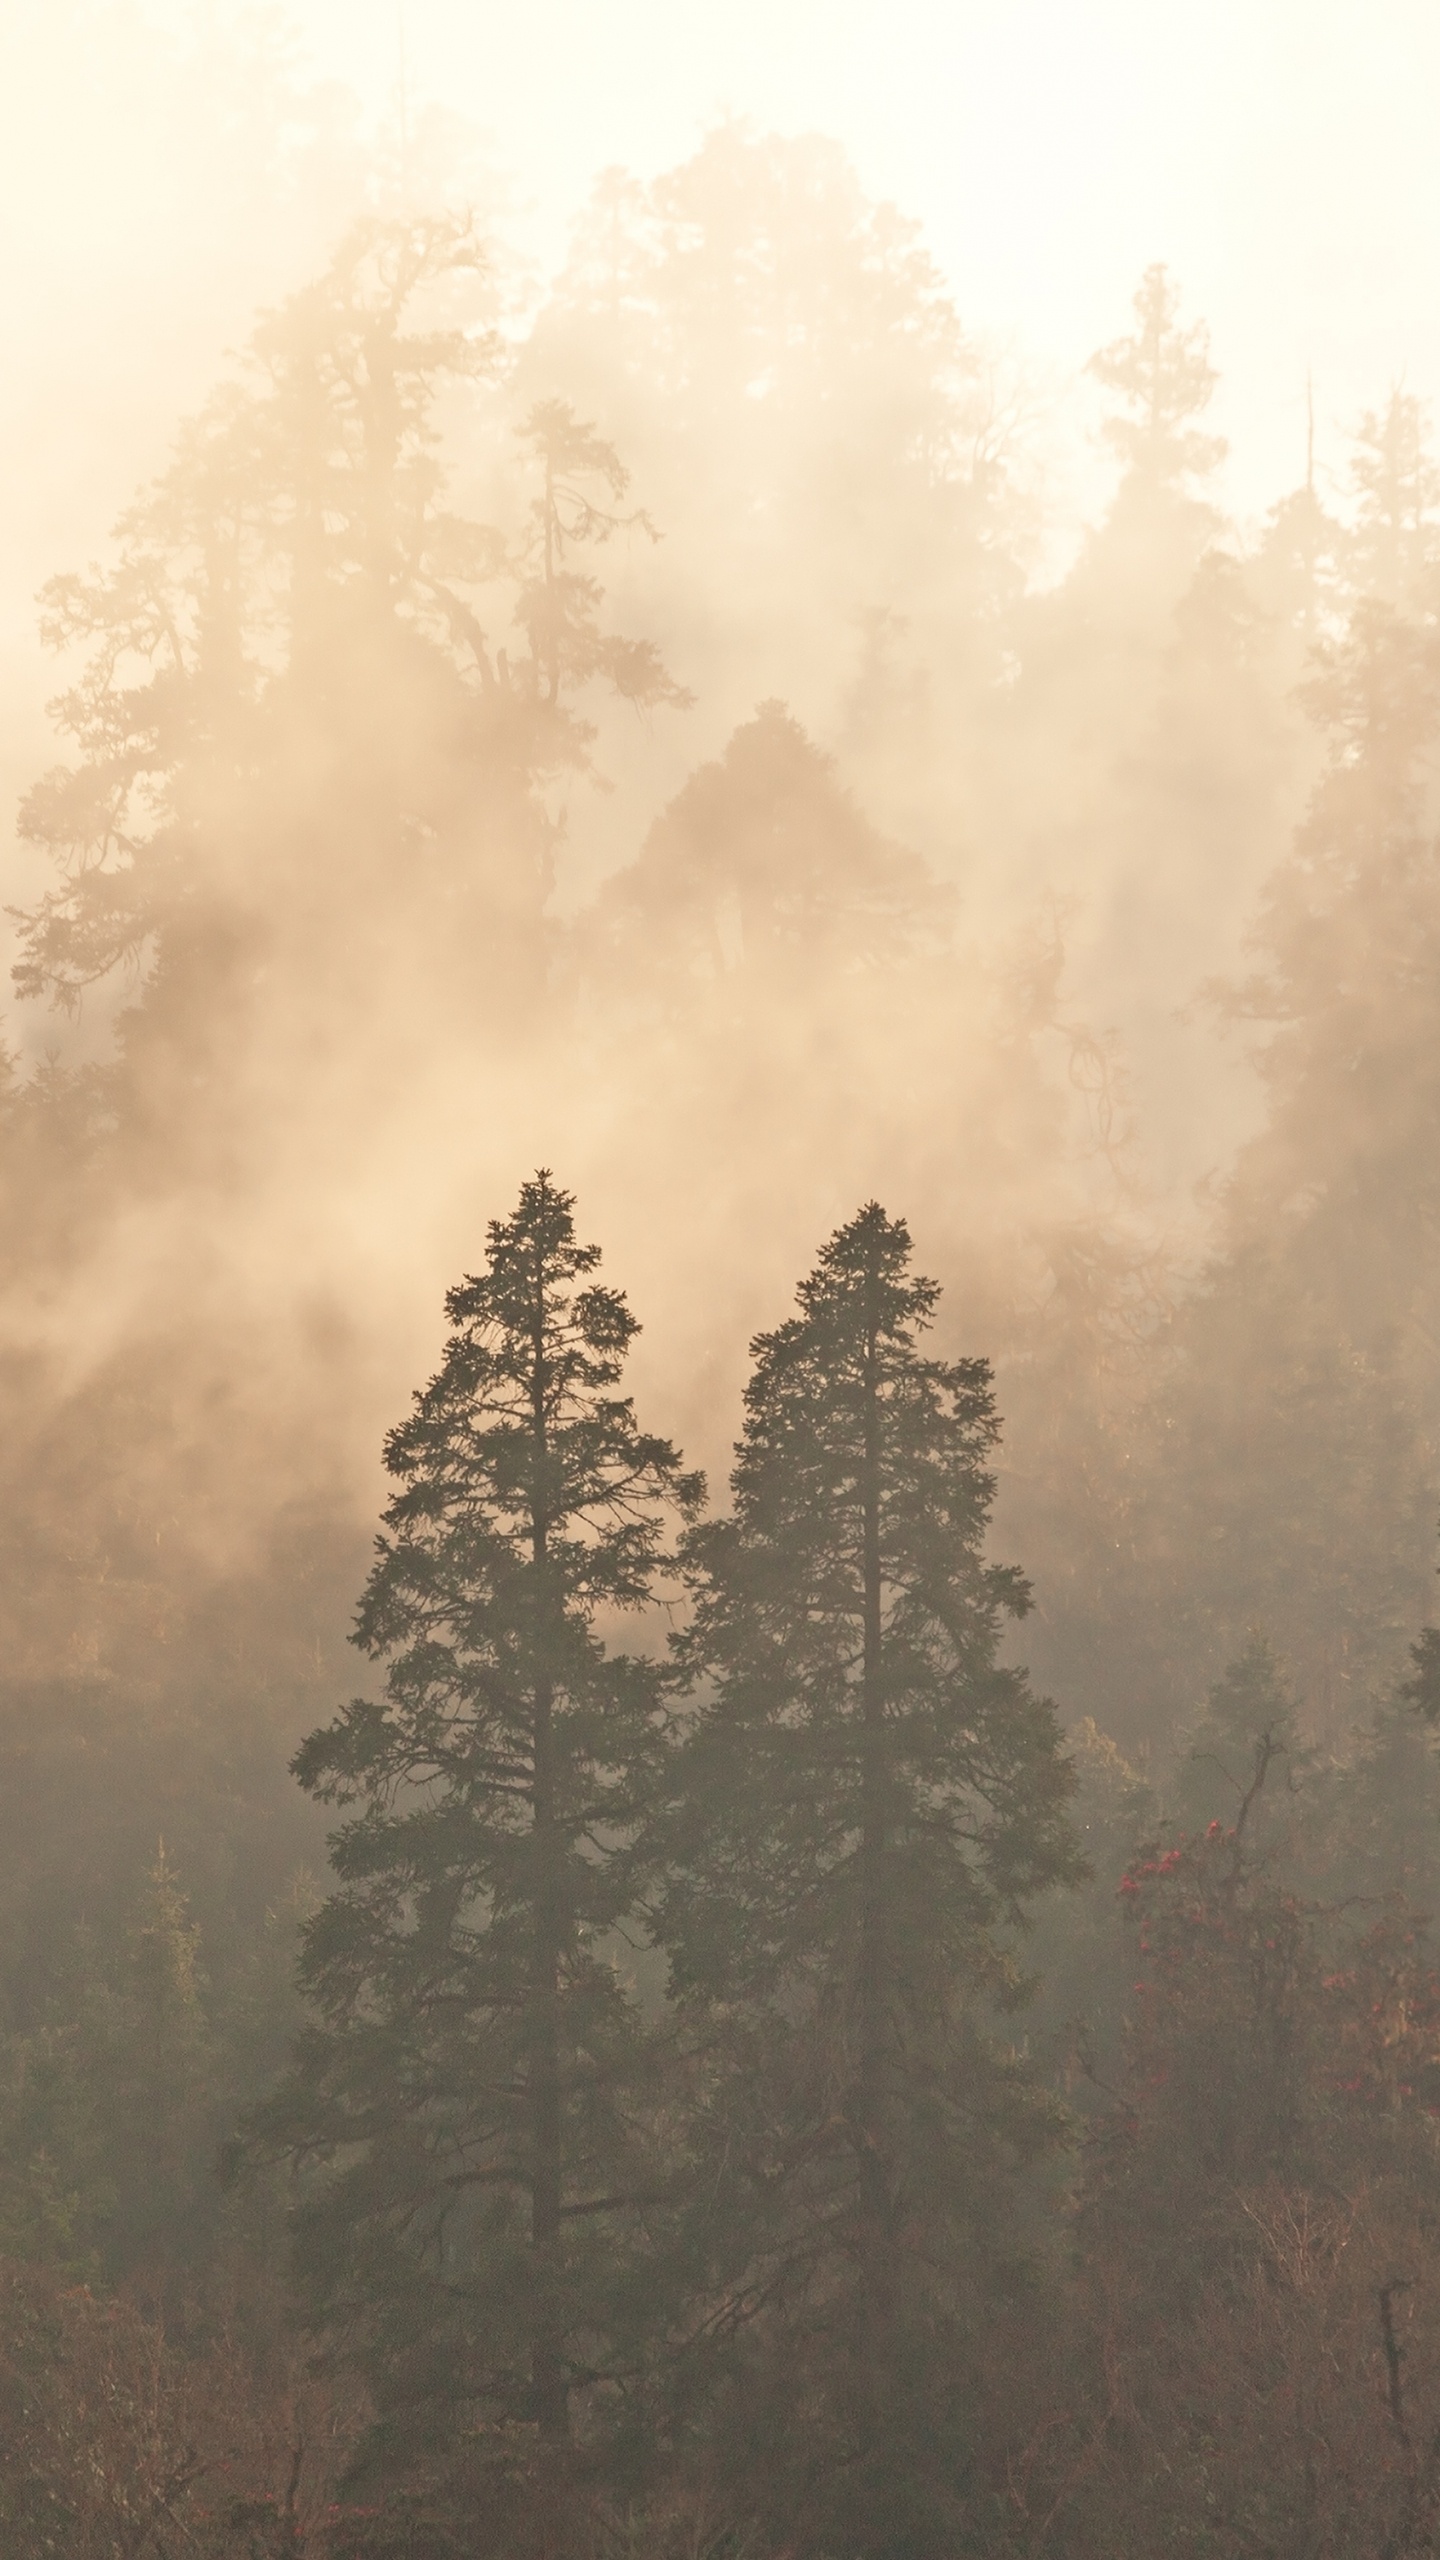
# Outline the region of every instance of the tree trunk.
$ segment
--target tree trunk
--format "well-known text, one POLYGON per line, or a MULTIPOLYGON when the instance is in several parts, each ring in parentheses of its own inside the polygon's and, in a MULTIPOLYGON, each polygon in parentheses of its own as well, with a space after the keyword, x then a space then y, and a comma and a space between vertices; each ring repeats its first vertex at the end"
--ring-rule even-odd
POLYGON ((859 1999, 859 2070, 853 2110, 858 2138, 862 2351, 869 2374, 877 2379, 886 2362, 892 2298, 890 2255, 891 2182, 886 2119, 889 1977, 885 1877, 888 1819, 885 1703, 882 1671, 881 1436, 876 1273, 871 1273, 867 1294, 863 1389, 862 1570, 863 1598, 859 1999))
MULTIPOLYGON (((531 2236, 536 2288, 536 2322, 532 2362, 532 2402, 542 2442, 560 2443, 568 2434, 568 2394, 561 2351, 558 2295, 562 2191, 562 2139, 560 2047, 560 1978, 564 1921, 555 1760, 553 1683, 542 1673, 534 1684, 533 1773, 534 1880, 532 2002, 529 2084, 532 2162, 531 2236)), ((545 1642, 548 1523, 546 1512, 547 1409, 543 1287, 538 1289, 532 1382, 532 1419, 536 1479, 532 1526, 532 1556, 536 1585, 536 1623, 540 1644, 545 1642)))
POLYGON ((559 2014, 562 1915, 559 1907, 553 1740, 553 1700, 549 1682, 541 1682, 535 1692, 534 1750, 536 1878, 530 2090, 533 2173, 531 2234, 535 2263, 538 2313, 533 2356, 533 2398, 540 2435, 546 2441, 564 2440, 568 2430, 568 2398, 558 2334, 558 2260, 561 2223, 562 2151, 559 2014))

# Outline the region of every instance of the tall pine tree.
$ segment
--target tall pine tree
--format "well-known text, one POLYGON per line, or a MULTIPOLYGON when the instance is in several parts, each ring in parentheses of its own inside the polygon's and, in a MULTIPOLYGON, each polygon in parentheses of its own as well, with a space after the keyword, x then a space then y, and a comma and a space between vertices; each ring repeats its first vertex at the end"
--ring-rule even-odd
POLYGON ((300 2254, 320 2318, 355 2340, 391 2438, 407 2453, 452 2445, 491 2419, 528 2423, 552 2444, 566 2437, 575 2381, 602 2384, 617 2352, 606 2292, 625 2255, 624 2220, 647 2176, 635 2089, 646 2039, 604 1938, 626 1914, 623 1847, 655 1788, 664 1736, 662 1665, 606 1650, 596 1621, 650 1600, 661 1565, 667 1508, 694 1509, 702 1491, 668 1442, 642 1433, 616 1382, 636 1325, 622 1296, 592 1279, 599 1253, 575 1241, 571 1200, 544 1172, 524 1185, 514 1216, 490 1226, 488 1270, 451 1290, 444 1364, 385 1448, 395 1486, 354 1640, 386 1668, 383 1696, 359 1699, 302 1747, 295 1770, 312 1794, 355 1809, 333 1839, 336 1887, 308 1928, 301 1979, 318 2015, 263 2126, 268 2139, 315 2168, 300 2213, 300 2254))
POLYGON ((1028 1896, 1076 1869, 1065 1809, 1072 1782, 1052 1708, 997 1658, 1003 1620, 1028 1606, 1023 1578, 982 1558, 993 1484, 986 1462, 998 1435, 986 1363, 927 1358, 919 1347, 939 1291, 912 1271, 909 1233, 873 1202, 833 1237, 799 1292, 799 1314, 757 1341, 729 1520, 700 1527, 687 1544, 696 1615, 683 1651, 712 1688, 688 1743, 659 1918, 677 1993, 701 2029, 697 2240, 706 2302, 696 2337, 737 2341, 740 2405, 767 2409, 778 2521, 791 2539, 832 2550, 916 2548, 956 2522, 976 2289, 1006 2256, 1005 2165, 1046 2135, 1047 2113, 984 2035, 982 2006, 1016 1987, 1008 1941, 1028 1896))

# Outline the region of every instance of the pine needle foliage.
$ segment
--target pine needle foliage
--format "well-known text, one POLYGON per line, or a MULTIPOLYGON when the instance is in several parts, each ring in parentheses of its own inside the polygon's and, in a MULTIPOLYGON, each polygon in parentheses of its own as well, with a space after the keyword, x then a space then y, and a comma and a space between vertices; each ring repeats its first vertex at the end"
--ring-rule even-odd
POLYGON ((317 2015, 268 2121, 270 2140, 313 2168, 299 2216, 300 2259, 319 2319, 357 2344, 397 2455, 495 2427, 563 2439, 577 2381, 602 2402, 621 2365, 627 2231, 652 2170, 644 2134, 647 2034, 611 1954, 629 1902, 625 1843, 649 1808, 665 1760, 666 1667, 605 1647, 596 1620, 649 1602, 665 1562, 668 1515, 693 1513, 703 1489, 667 1441, 642 1432, 617 1383, 636 1324, 622 1296, 593 1279, 599 1253, 576 1242, 571 1199, 544 1171, 523 1186, 515 1214, 490 1226, 488 1269, 451 1290, 443 1365, 385 1445, 393 1491, 354 1638, 386 1670, 382 1695, 358 1699, 300 1749, 295 1773, 317 1798, 353 1808, 331 1843, 336 1887, 308 1927, 300 1976, 317 2015))
POLYGON ((756 1340, 729 1519, 697 1527, 686 1544, 695 1618, 681 1648, 694 1677, 711 1683, 685 1751, 658 1919, 679 2000, 698 2022, 708 2081, 699 2112, 698 2232, 709 2292, 695 2343, 736 2342, 740 2389, 769 2404, 785 2532, 829 2548, 899 2548, 958 2522, 947 2503, 965 2465, 955 2423, 981 2260, 1014 2256, 1014 2218, 1001 2203, 1008 2167, 1054 2132, 1054 2117, 983 2031, 983 2003, 1019 1988, 1004 1943, 1030 1895, 1079 1869, 1065 1813, 1072 1780, 1052 1707, 997 1658, 1003 1623, 1029 1605, 1023 1578, 983 1559, 998 1427, 986 1363, 928 1358, 920 1347, 940 1293, 912 1270, 909 1232, 872 1202, 829 1240, 789 1322, 756 1340))

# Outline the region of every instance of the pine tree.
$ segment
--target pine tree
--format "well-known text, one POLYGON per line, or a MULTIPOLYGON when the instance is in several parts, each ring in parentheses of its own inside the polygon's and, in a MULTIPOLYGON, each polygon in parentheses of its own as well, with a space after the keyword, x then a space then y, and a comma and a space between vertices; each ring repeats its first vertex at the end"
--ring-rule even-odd
MULTIPOLYGON (((419 1146, 437 1075, 464 1091, 555 1032, 551 970, 559 933, 544 911, 562 814, 545 796, 586 770, 589 710, 621 685, 628 710, 660 698, 653 651, 617 635, 588 570, 604 511, 570 506, 592 483, 603 501, 622 466, 572 417, 563 459, 525 440, 498 524, 464 502, 508 467, 513 415, 496 388, 490 258, 463 217, 367 219, 317 278, 273 313, 126 516, 102 565, 49 589, 45 628, 72 656, 57 716, 69 752, 29 797, 24 825, 56 871, 19 933, 23 990, 88 1010, 87 1061, 0 1080, 0 1269, 22 1298, 114 1268, 116 1225, 134 1240, 136 1282, 80 1382, 64 1376, 60 1342, 8 1332, 0 1359, 0 1614, 5 1628, 0 1747, 32 1768, 36 1710, 16 1683, 54 1680, 104 1727, 107 1785, 87 1759, 101 1864, 136 1854, 127 1809, 169 1763, 140 1837, 171 1832, 180 1734, 207 1854, 224 1860, 242 1798, 214 1755, 237 1751, 267 1795, 267 1880, 282 1888, 287 1831, 306 1855, 315 1828, 283 1776, 290 1749, 342 1691, 328 1660, 363 1572, 348 1434, 384 1292, 289 1248, 295 1220, 334 1243, 345 1227, 315 1195, 391 1197, 396 1161, 416 1169, 431 1208, 494 1144, 495 1115, 470 1113, 468 1154, 419 1146), (556 688, 525 643, 536 493, 548 476, 567 517, 556 688), (267 1277, 227 1240, 266 1238, 267 1277)), ((65 1788, 63 1721, 45 1710, 46 1787, 65 1788)), ((84 1858, 47 1861, 96 1912, 84 1858)), ((35 1826, 18 1816, 28 1870, 35 1826)))
POLYGON ((1022 553, 1034 534, 1017 397, 966 333, 915 225, 893 205, 869 200, 840 146, 817 135, 784 137, 728 121, 711 130, 691 159, 642 186, 610 170, 577 227, 573 254, 520 360, 522 380, 562 385, 612 425, 667 530, 671 571, 684 564, 686 589, 668 608, 694 636, 708 701, 738 705, 792 691, 804 669, 804 709, 840 744, 850 773, 899 836, 945 848, 976 834, 975 761, 996 715, 993 688, 1006 664, 1006 615, 1024 587, 1022 553), (702 634, 692 616, 697 582, 711 598, 702 634), (859 635, 884 631, 883 649, 867 646, 859 635))
POLYGON ((451 1290, 444 1364, 385 1448, 395 1486, 354 1640, 386 1669, 383 1696, 359 1699, 297 1755, 300 1782, 320 1799, 356 1808, 332 1841, 336 1887, 306 1930, 300 1980, 319 2016, 302 2040, 293 2076, 261 2123, 266 2140, 320 2165, 300 2215, 300 2254, 320 2320, 353 2333, 392 2435, 411 2445, 451 2442, 476 2420, 529 2421, 550 2444, 566 2436, 573 2385, 602 2383, 614 2352, 604 2298, 644 2172, 634 2084, 646 2042, 604 1938, 626 1915, 624 1843, 647 1807, 663 1757, 664 1666, 605 1650, 596 1622, 653 1596, 667 1505, 692 1511, 702 1492, 667 1442, 643 1433, 615 1387, 636 1325, 621 1295, 593 1280, 598 1250, 576 1244, 570 1198, 543 1172, 524 1185, 514 1215, 490 1226, 488 1270, 451 1290))
POLYGON ((1252 1629, 1244 1649, 1208 1692, 1206 1704, 1184 1736, 1181 1758, 1165 1796, 1168 1813, 1184 1832, 1199 1832, 1216 1819, 1229 1826, 1252 1785, 1258 1753, 1283 1761, 1283 1783, 1273 1783, 1257 1801, 1249 1816, 1251 1848, 1260 1834, 1270 1857, 1276 1855, 1275 1826, 1286 1823, 1286 1798, 1309 1771, 1312 1757, 1299 1738, 1297 1708, 1283 1667, 1262 1631, 1252 1629))
POLYGON ((1141 1573, 1160 1600, 1166 1646, 1186 1682, 1232 1649, 1247 1623, 1264 1623, 1291 1662, 1318 1729, 1337 1739, 1363 1714, 1366 1692, 1389 1687, 1424 1601, 1432 1555, 1440 1381, 1432 1314, 1437 1276, 1435 1009, 1440 988, 1440 846, 1432 762, 1440 721, 1440 653, 1435 632, 1371 601, 1357 607, 1346 634, 1320 651, 1309 693, 1327 760, 1290 854, 1271 878, 1251 943, 1261 966, 1227 999, 1233 1015, 1261 1030, 1254 1055, 1268 1100, 1265 1122, 1241 1150, 1219 1203, 1214 1259, 1164 1335, 1151 1435, 1155 1474, 1142 1513, 1141 1573))
POLYGON ((1105 388, 1118 394, 1130 414, 1110 417, 1103 432, 1130 471, 1155 487, 1178 487, 1186 478, 1206 474, 1224 457, 1224 440, 1203 434, 1189 423, 1207 407, 1217 378, 1209 359, 1209 333, 1203 323, 1180 326, 1180 292, 1162 263, 1147 268, 1133 299, 1136 326, 1133 336, 1113 342, 1090 358, 1088 369, 1105 388))
POLYGON ((576 565, 576 553, 607 543, 617 531, 640 530, 653 543, 660 538, 645 510, 615 511, 629 488, 629 474, 614 450, 566 402, 550 398, 533 406, 519 431, 538 471, 539 488, 531 504, 528 534, 516 558, 521 580, 514 617, 530 637, 530 676, 535 702, 555 718, 564 740, 560 755, 581 763, 594 729, 566 709, 569 696, 599 676, 620 699, 639 709, 692 707, 694 697, 668 677, 654 643, 603 633, 598 619, 603 597, 599 582, 576 565))
POLYGON ((299 979, 302 1006, 339 970, 359 968, 372 1003, 398 936, 419 934, 435 992, 456 983, 467 1016, 483 983, 494 1007, 533 1001, 543 973, 543 921, 556 829, 537 788, 586 764, 592 732, 581 698, 598 687, 641 709, 688 702, 649 642, 606 631, 589 555, 624 525, 655 533, 642 511, 615 513, 629 476, 615 452, 563 401, 538 403, 519 429, 525 469, 536 489, 516 527, 487 524, 451 505, 441 420, 457 413, 475 435, 482 383, 498 369, 490 260, 468 220, 455 217, 360 224, 319 278, 259 326, 240 379, 224 384, 182 431, 169 470, 121 519, 111 567, 54 579, 44 592, 44 637, 86 659, 55 711, 78 752, 27 796, 21 828, 60 874, 21 922, 20 992, 69 1006, 125 963, 144 963, 143 996, 121 1026, 132 1059, 169 1028, 186 1093, 203 1050, 219 1048, 228 1091, 237 1035, 222 1007, 253 1002, 257 966, 299 979), (500 645, 509 622, 529 646, 500 645))
POLYGON ((161 1842, 123 1943, 108 1997, 97 2003, 88 2022, 90 2098, 115 2186, 115 2221, 106 2236, 110 2264, 141 2270, 154 2281, 201 2253, 213 2211, 214 2090, 217 2054, 205 2008, 206 1982, 200 1958, 200 1932, 161 1842))
POLYGON ((1415 396, 1395 389, 1379 412, 1366 412, 1355 434, 1350 473, 1358 501, 1357 516, 1349 541, 1351 580, 1356 597, 1385 605, 1395 612, 1422 615, 1431 604, 1437 552, 1436 506, 1440 499, 1440 472, 1431 446, 1427 410, 1415 396))
POLYGON ((688 1743, 658 1923, 679 1999, 698 2021, 710 2075, 697 2190, 711 2296, 697 2336, 754 2335, 768 2373, 787 2532, 838 2547, 903 2548, 925 2506, 955 2492, 957 2369, 967 2350, 963 2301, 976 2280, 978 2219, 988 2217, 992 2263, 1012 2244, 999 2201, 1004 2159, 1045 2139, 1049 2121, 1018 2073, 989 2050, 976 2016, 986 1997, 1016 1988, 1007 1942, 1030 1895, 1076 1868, 1064 1807, 1072 1784, 1051 1707, 996 1658, 1003 1620, 1029 1605, 1019 1573, 982 1561, 997 1427, 986 1363, 928 1359, 918 1347, 939 1291, 910 1270, 910 1235, 873 1202, 830 1239, 790 1321, 758 1340, 734 1476, 734 1517, 693 1532, 687 1550, 696 1616, 682 1649, 694 1675, 714 1684, 688 1743))
MULTIPOLYGON (((853 1014, 859 985, 912 955, 946 946, 950 899, 917 856, 883 837, 782 702, 769 700, 732 734, 720 758, 700 766, 656 821, 636 859, 607 882, 597 904, 595 950, 612 975, 628 964, 633 993, 625 1018, 629 1037, 636 1000, 692 1023, 718 1010, 731 1047, 737 1013, 745 1014, 745 1061, 763 1039, 780 1052, 792 1036, 788 1021, 775 1022, 777 990, 783 988, 788 1010, 805 994, 813 1004, 839 979, 844 1006, 853 1014)), ((825 1108, 833 1109, 834 1067, 825 1078, 825 1108)))

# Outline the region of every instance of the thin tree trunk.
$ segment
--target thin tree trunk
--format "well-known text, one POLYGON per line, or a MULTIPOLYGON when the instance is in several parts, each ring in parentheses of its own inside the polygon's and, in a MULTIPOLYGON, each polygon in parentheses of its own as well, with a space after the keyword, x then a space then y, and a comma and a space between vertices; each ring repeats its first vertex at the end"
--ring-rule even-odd
MULTIPOLYGON (((542 1674, 534 1689, 533 1764, 534 1885, 531 2050, 529 2086, 533 2183, 531 2237, 535 2268, 537 2317, 532 2363, 533 2402, 541 2440, 560 2443, 568 2434, 568 2394, 561 2351, 557 2300, 562 2196, 562 2117, 559 2019, 563 1916, 555 1758, 553 1683, 542 1674)), ((547 1434, 543 1291, 538 1290, 531 1396, 537 1495, 532 1516, 532 1559, 535 1571, 537 1628, 543 1645, 549 1526, 544 1505, 547 1434)))
POLYGON ((892 2296, 889 2239, 891 2185, 886 2116, 889 1983, 885 1878, 888 1820, 885 1705, 882 1670, 881 1441, 877 1297, 873 1272, 867 1294, 863 1392, 862 1573, 863 1577, 861 1884, 859 1972, 859 2073, 855 2109, 859 2143, 858 2177, 861 2233, 861 2315, 866 2362, 873 2379, 886 2358, 892 2296))
POLYGON ((562 1914, 559 1908, 553 1738, 553 1699, 549 1682, 541 1682, 535 1692, 534 1789, 537 1878, 534 1924, 533 2017, 530 2075, 533 2171, 531 2236, 536 2268, 538 2317, 533 2358, 534 2405, 542 2440, 561 2441, 568 2432, 568 2398, 559 2343, 556 2299, 562 2198, 562 2137, 559 2017, 562 1914))

